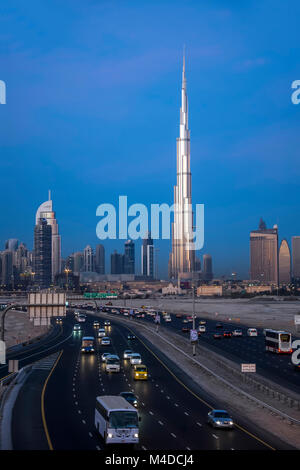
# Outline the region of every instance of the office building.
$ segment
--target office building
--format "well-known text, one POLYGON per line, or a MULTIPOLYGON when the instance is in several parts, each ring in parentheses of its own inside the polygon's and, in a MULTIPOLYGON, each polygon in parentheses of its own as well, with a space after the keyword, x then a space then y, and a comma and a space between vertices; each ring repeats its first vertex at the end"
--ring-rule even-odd
POLYGON ((92 247, 89 245, 87 245, 84 250, 83 253, 83 262, 84 268, 83 268, 85 272, 94 272, 94 256, 92 247))
POLYGON ((265 222, 261 218, 258 230, 251 231, 250 236, 250 276, 251 280, 256 280, 262 283, 272 283, 278 285, 278 230, 277 225, 274 225, 272 229, 267 229, 265 222))
POLYGON ((102 244, 98 244, 96 247, 95 260, 95 272, 99 274, 105 274, 105 250, 103 245, 102 244))
POLYGON ((207 254, 204 254, 203 257, 203 272, 202 276, 203 280, 209 281, 213 279, 212 259, 211 255, 207 254))
POLYGON ((46 219, 40 218, 34 229, 34 278, 35 284, 41 288, 48 288, 52 281, 52 230, 51 225, 48 224, 46 219))
POLYGON ((154 248, 153 239, 151 238, 151 234, 149 231, 146 236, 143 240, 141 250, 141 274, 148 277, 153 279, 155 277, 154 268, 154 248))
POLYGON ((135 245, 133 241, 128 239, 125 243, 124 250, 124 274, 134 274, 135 272, 135 245))
POLYGON ((111 255, 111 274, 124 274, 124 255, 122 254, 117 253, 116 249, 111 255))
POLYGON ((300 236, 293 236, 292 239, 292 275, 294 280, 300 280, 300 236))
POLYGON ((280 245, 279 254, 279 283, 282 284, 289 284, 291 281, 291 260, 290 249, 287 240, 283 239, 280 245))
POLYGON ((18 247, 18 239, 14 239, 14 238, 12 239, 8 239, 5 243, 5 250, 14 251, 16 251, 18 247))

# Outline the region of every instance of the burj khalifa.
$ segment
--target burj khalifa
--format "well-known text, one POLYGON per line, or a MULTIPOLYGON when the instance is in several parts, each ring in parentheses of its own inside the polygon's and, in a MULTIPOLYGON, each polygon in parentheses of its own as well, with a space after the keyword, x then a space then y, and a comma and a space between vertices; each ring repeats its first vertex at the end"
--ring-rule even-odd
POLYGON ((174 278, 185 277, 183 273, 191 273, 194 271, 195 253, 193 246, 193 216, 191 190, 190 147, 190 132, 188 126, 188 106, 185 67, 185 56, 183 62, 181 98, 180 121, 180 129, 179 138, 177 138, 177 184, 174 188, 174 221, 172 225, 172 252, 170 255, 170 268, 169 272, 170 276, 174 278))

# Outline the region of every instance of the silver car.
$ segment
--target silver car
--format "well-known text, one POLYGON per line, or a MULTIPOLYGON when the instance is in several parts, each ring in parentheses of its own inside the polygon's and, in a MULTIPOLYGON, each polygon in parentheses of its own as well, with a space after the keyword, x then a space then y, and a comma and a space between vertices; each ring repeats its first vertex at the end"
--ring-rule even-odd
POLYGON ((142 364, 142 362, 141 355, 137 353, 132 353, 130 356, 130 364, 133 365, 138 364, 142 364))
POLYGON ((226 410, 212 410, 212 411, 208 413, 207 422, 211 425, 216 428, 233 428, 234 424, 232 419, 226 410))
POLYGON ((123 359, 125 359, 123 360, 130 359, 130 357, 133 353, 133 351, 128 349, 129 350, 125 350, 123 354, 123 359))

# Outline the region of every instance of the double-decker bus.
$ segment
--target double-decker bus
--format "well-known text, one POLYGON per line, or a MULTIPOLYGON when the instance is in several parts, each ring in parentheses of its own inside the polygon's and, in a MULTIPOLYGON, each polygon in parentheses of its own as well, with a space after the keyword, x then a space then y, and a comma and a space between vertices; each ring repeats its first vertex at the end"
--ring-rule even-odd
POLYGON ((292 338, 290 333, 284 331, 280 331, 269 329, 264 330, 265 338, 265 347, 266 351, 269 351, 277 353, 286 353, 291 354, 293 350, 292 349, 292 338))
POLYGON ((121 396, 107 396, 99 396, 96 398, 95 415, 95 426, 100 435, 102 436, 106 444, 127 444, 137 444, 139 441, 139 417, 136 408, 121 396))

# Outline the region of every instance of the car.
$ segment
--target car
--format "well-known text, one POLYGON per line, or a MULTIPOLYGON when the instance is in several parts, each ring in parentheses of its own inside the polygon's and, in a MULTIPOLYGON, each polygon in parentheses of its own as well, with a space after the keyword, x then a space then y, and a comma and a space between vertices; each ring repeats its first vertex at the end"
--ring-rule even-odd
POLYGON ((135 340, 136 338, 137 337, 133 334, 128 334, 127 337, 128 340, 135 340))
POLYGON ((115 314, 118 313, 116 309, 111 309, 111 313, 115 314))
POLYGON ((193 321, 193 317, 191 316, 187 316, 187 318, 188 322, 192 322, 193 321))
POLYGON ((206 321, 204 320, 200 320, 199 323, 201 325, 205 325, 206 323, 206 321))
POLYGON ((108 372, 120 372, 120 360, 119 356, 115 355, 110 355, 106 357, 105 364, 105 371, 108 372))
POLYGON ((102 337, 101 340, 101 345, 111 345, 111 341, 109 337, 102 337))
POLYGON ((147 380, 148 378, 148 374, 147 367, 143 364, 136 364, 138 365, 134 365, 133 374, 134 381, 135 380, 147 380))
POLYGON ((78 322, 85 322, 86 320, 86 316, 82 314, 79 314, 77 318, 78 322))
POLYGON ((220 333, 217 332, 213 334, 213 338, 216 339, 222 339, 223 337, 224 336, 220 333))
POLYGON ((106 333, 104 328, 100 328, 98 331, 98 336, 99 338, 107 336, 106 335, 106 333))
POLYGON ((81 325, 77 324, 76 323, 73 327, 73 331, 80 331, 81 329, 81 325))
POLYGON ((250 336, 258 336, 258 334, 257 329, 253 328, 249 328, 247 331, 247 335, 250 336))
POLYGON ((130 359, 131 354, 133 354, 133 351, 129 349, 128 349, 124 351, 123 355, 123 359, 125 360, 130 359))
POLYGON ((111 326, 111 324, 109 320, 105 320, 104 325, 105 327, 110 326, 111 326))
POLYGON ((226 410, 219 410, 213 409, 212 411, 208 413, 207 419, 207 423, 217 428, 233 428, 234 424, 233 420, 232 419, 226 410))
POLYGON ((142 362, 141 355, 137 353, 132 353, 130 357, 130 364, 133 365, 138 364, 142 364, 142 362))
POLYGON ((202 333, 206 332, 206 327, 203 325, 199 325, 198 330, 201 334, 202 333))
POLYGON ((241 329, 235 329, 234 331, 233 329, 232 335, 236 337, 243 336, 243 333, 241 329))
POLYGON ((223 327, 222 323, 217 322, 219 323, 216 324, 216 328, 223 328, 223 327))
POLYGON ((176 316, 176 318, 182 318, 182 314, 178 313, 174 316, 176 316))
POLYGON ((188 327, 182 327, 182 330, 181 331, 185 333, 186 333, 190 331, 190 328, 188 327))
POLYGON ((111 353, 106 352, 102 354, 101 357, 102 362, 105 362, 107 357, 111 356, 111 353))
POLYGON ((131 392, 121 392, 119 395, 121 396, 133 406, 136 407, 138 406, 138 401, 136 396, 131 392))
POLYGON ((183 323, 188 323, 189 321, 186 317, 184 320, 183 318, 183 323))
POLYGON ((166 322, 171 322, 172 321, 170 315, 166 315, 165 314, 164 319, 166 322))
POLYGON ((223 334, 223 337, 231 338, 232 336, 232 332, 227 330, 225 330, 223 334))
POLYGON ((56 324, 62 324, 63 323, 62 318, 56 318, 56 324))
POLYGON ((99 328, 100 326, 100 325, 99 321, 95 320, 93 323, 93 327, 95 328, 99 328))

